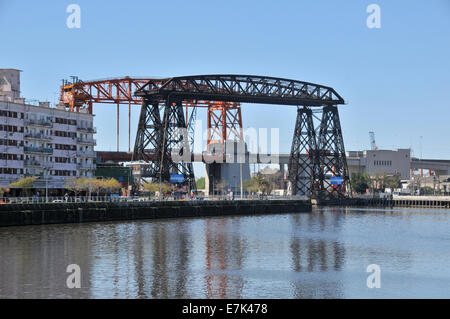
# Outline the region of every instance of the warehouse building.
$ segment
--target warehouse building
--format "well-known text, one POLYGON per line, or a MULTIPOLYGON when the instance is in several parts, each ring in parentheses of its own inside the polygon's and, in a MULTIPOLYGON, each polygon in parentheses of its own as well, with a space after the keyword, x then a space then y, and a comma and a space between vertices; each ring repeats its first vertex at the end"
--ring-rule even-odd
POLYGON ((409 180, 411 176, 411 149, 397 149, 393 150, 377 150, 355 151, 346 152, 349 175, 351 176, 357 173, 366 173, 371 176, 387 174, 385 175, 399 175, 402 180, 409 180))

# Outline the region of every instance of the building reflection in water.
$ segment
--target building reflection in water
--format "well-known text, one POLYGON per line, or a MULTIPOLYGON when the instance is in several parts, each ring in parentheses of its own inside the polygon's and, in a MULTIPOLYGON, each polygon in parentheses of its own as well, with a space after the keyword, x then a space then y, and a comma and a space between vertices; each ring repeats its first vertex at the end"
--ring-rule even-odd
POLYGON ((78 225, 55 225, 5 228, 0 229, 0 298, 268 298, 272 297, 295 298, 334 298, 345 297, 357 288, 351 282, 365 282, 365 266, 374 262, 384 263, 405 271, 411 268, 412 250, 408 241, 400 240, 405 233, 411 238, 422 229, 422 220, 430 216, 381 214, 344 214, 341 209, 328 208, 309 214, 291 214, 260 216, 158 220, 105 223, 90 223, 78 225), (66 282, 68 275, 65 270, 69 264, 78 264, 81 268, 82 289, 67 289, 66 282), (412 223, 406 225, 403 219, 408 218, 415 222, 416 232, 408 231, 412 223), (403 229, 401 233, 392 230, 403 229))
POLYGON ((217 218, 205 220, 205 231, 206 235, 205 242, 205 265, 206 273, 205 278, 206 294, 205 298, 242 298, 243 280, 242 276, 231 276, 230 271, 242 269, 243 261, 245 253, 245 247, 240 237, 240 225, 239 220, 232 218, 217 218))
MULTIPOLYGON (((274 254, 276 247, 266 245, 261 241, 265 234, 259 234, 259 225, 255 228, 249 227, 256 222, 250 218, 227 218, 211 218, 192 221, 181 220, 49 226, 33 227, 31 233, 23 233, 24 241, 16 230, 13 239, 0 241, 2 250, 10 245, 20 250, 0 259, 3 290, 9 292, 11 297, 28 297, 26 286, 42 288, 30 290, 33 297, 44 298, 55 292, 54 297, 89 298, 184 298, 188 297, 211 298, 242 298, 246 277, 256 276, 264 267, 258 254, 263 253, 274 254), (64 268, 73 263, 80 265, 82 272, 82 289, 69 290, 65 285, 68 276, 64 268), (255 232, 263 237, 251 239, 251 252, 247 247, 249 238, 255 232), (251 260, 245 265, 245 260, 249 255, 251 260), (23 286, 15 284, 23 281, 23 286), (203 285, 198 284, 202 279, 203 285)), ((292 232, 289 246, 294 272, 326 272, 330 270, 340 271, 345 255, 344 247, 336 241, 311 237, 315 231, 339 231, 339 213, 332 218, 322 215, 290 215, 286 226, 291 226, 292 232)), ((315 292, 302 283, 301 278, 293 277, 288 279, 294 287, 293 297, 313 297, 315 292)), ((338 277, 334 288, 327 285, 327 295, 339 297, 338 277)), ((283 262, 288 257, 281 246, 278 255, 272 258, 283 262)), ((273 269, 273 265, 268 265, 267 269, 273 269)))
POLYGON ((90 285, 89 276, 81 276, 81 285, 84 289, 68 289, 66 283, 67 279, 70 274, 66 272, 68 264, 78 264, 81 268, 83 273, 89 274, 92 268, 91 259, 89 254, 91 238, 90 233, 85 233, 86 225, 46 225, 35 227, 22 227, 2 228, 0 234, 0 298, 82 298, 86 296, 90 285))
MULTIPOLYGON (((184 298, 188 296, 186 289, 187 271, 189 264, 189 255, 191 251, 189 236, 186 223, 180 220, 169 221, 130 223, 124 228, 119 224, 109 238, 97 239, 102 240, 93 246, 97 249, 93 255, 103 256, 98 262, 90 277, 94 286, 103 287, 110 285, 109 289, 110 297, 116 298, 121 296, 127 298, 184 298)), ((102 295, 93 294, 93 297, 106 297, 102 291, 102 295)))
POLYGON ((293 297, 298 298, 315 298, 319 297, 334 298, 338 298, 342 297, 342 284, 340 272, 345 258, 345 249, 343 244, 337 240, 340 227, 340 223, 341 215, 337 213, 326 216, 321 213, 316 213, 312 214, 298 214, 290 216, 292 228, 292 232, 290 248, 292 256, 292 267, 295 272, 315 273, 316 279, 320 284, 311 285, 308 276, 298 276, 293 282, 294 290, 293 297), (321 237, 325 230, 327 235, 325 238, 321 237), (334 236, 336 240, 332 240, 334 236))

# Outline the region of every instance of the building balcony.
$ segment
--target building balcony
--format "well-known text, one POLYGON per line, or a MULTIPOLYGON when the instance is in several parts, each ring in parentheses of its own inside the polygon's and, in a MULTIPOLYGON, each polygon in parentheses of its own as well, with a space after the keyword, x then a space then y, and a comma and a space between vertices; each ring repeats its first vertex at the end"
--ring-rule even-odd
POLYGON ((33 160, 26 160, 28 161, 24 161, 24 167, 27 168, 33 168, 42 169, 46 170, 51 168, 53 163, 41 162, 33 160))
POLYGON ((77 167, 78 170, 94 170, 96 169, 96 165, 94 164, 78 164, 77 167))
POLYGON ((89 145, 93 145, 93 146, 97 145, 95 139, 87 139, 77 138, 77 143, 80 144, 89 145))
POLYGON ((24 166, 27 167, 38 167, 38 168, 42 167, 42 163, 39 162, 34 160, 28 160, 24 161, 24 166))
POLYGON ((24 152, 27 153, 45 154, 53 154, 53 149, 48 148, 44 148, 28 147, 24 147, 24 152))
POLYGON ((49 141, 52 139, 51 136, 47 135, 40 134, 36 134, 26 133, 24 136, 25 139, 32 140, 49 141))
POLYGON ((85 132, 94 134, 98 132, 97 131, 96 128, 92 127, 89 128, 85 127, 81 127, 77 126, 77 130, 81 132, 85 132))
POLYGON ((53 123, 49 120, 25 120, 24 122, 25 126, 29 126, 46 127, 53 127, 53 123))
POLYGON ((94 158, 96 157, 96 153, 93 151, 77 151, 77 156, 79 157, 94 158))
POLYGON ((45 175, 42 173, 35 173, 37 174, 25 173, 27 174, 23 174, 23 177, 27 178, 28 177, 42 177, 45 175))

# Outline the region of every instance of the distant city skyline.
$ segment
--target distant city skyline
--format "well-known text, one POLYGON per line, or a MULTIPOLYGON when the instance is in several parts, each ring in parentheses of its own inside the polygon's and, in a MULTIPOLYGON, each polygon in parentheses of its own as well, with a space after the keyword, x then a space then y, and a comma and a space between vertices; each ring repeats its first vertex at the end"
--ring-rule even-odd
MULTIPOLYGON (((386 1, 324 1, 318 2, 271 1, 213 3, 205 1, 190 3, 175 1, 170 3, 135 1, 124 3, 77 1, 39 2, 19 1, 9 2, 0 0, 0 26, 4 31, 0 58, 3 68, 16 68, 22 70, 22 97, 57 103, 61 79, 75 75, 85 80, 127 75, 140 77, 222 73, 266 75, 289 78, 331 86, 346 99, 347 105, 340 107, 340 112, 346 151, 370 149, 369 131, 374 131, 379 149, 411 148, 415 157, 450 159, 450 148, 447 143, 450 112, 448 99, 450 64, 450 2, 443 0, 430 2, 386 1), (69 29, 66 25, 67 5, 77 3, 81 9, 81 29, 69 29), (366 26, 367 8, 373 2, 381 8, 381 29, 370 29, 366 26)), ((289 153, 295 122, 295 107, 245 104, 243 108, 243 127, 280 128, 280 152, 289 153)), ((116 151, 116 118, 115 107, 110 105, 95 105, 98 150, 116 151)), ((124 105, 121 109, 121 123, 120 150, 128 151, 128 108, 124 105)), ((132 106, 132 145, 139 113, 139 106, 132 106)), ((206 122, 206 113, 201 111, 198 118, 206 122)))

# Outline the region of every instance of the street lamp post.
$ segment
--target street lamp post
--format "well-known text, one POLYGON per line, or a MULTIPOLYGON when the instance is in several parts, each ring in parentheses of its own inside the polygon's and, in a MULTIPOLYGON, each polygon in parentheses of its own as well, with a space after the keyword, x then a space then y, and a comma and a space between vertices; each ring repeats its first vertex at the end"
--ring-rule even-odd
POLYGON ((242 168, 242 163, 240 163, 240 185, 241 199, 243 199, 243 183, 242 168))
POLYGON ((214 175, 210 175, 210 176, 212 179, 212 191, 213 199, 215 194, 214 189, 214 175))
POLYGON ((237 188, 236 181, 236 176, 233 176, 233 181, 232 194, 233 192, 232 197, 233 201, 234 199, 237 188))
POLYGON ((46 203, 48 203, 48 179, 47 172, 48 174, 48 169, 46 169, 48 168, 44 169, 44 175, 46 183, 46 203))

